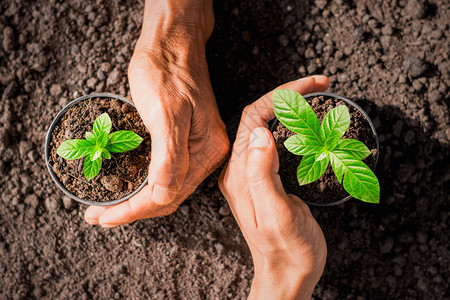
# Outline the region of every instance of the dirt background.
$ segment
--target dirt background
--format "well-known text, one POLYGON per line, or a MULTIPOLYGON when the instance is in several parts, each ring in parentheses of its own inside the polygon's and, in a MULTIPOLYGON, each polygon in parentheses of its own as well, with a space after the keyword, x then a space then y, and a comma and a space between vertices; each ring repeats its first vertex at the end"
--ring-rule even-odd
MULTIPOLYGON (((335 208, 311 208, 326 236, 329 254, 325 272, 314 293, 314 299, 449 299, 449 256, 449 87, 449 2, 440 0, 418 1, 328 0, 302 1, 285 0, 263 1, 215 1, 216 27, 208 46, 208 57, 214 89, 232 137, 242 107, 283 82, 311 74, 324 73, 332 80, 330 91, 342 94, 360 103, 375 122, 382 143, 378 172, 382 188, 381 204, 377 206, 351 201, 335 208)), ((126 71, 141 26, 143 4, 138 1, 0 1, 0 175, 0 299, 44 298, 49 299, 243 299, 249 292, 253 269, 248 249, 224 199, 217 188, 217 172, 208 178, 195 193, 171 216, 137 222, 129 226, 106 230, 85 224, 81 217, 86 208, 67 199, 52 182, 45 168, 43 154, 45 131, 58 111, 73 98, 95 91, 129 94, 126 71)))

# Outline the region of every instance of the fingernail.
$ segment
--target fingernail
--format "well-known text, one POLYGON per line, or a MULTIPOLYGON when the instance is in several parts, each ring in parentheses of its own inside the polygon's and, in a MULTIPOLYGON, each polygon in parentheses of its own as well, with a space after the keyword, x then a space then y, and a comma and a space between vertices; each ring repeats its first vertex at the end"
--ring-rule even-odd
POLYGON ((111 228, 116 226, 118 225, 108 224, 101 224, 102 228, 111 228))
POLYGON ((158 204, 161 205, 167 205, 173 202, 176 196, 176 192, 174 192, 169 189, 158 184, 155 184, 153 190, 153 201, 158 204))
POLYGON ((99 223, 98 224, 98 219, 91 218, 87 218, 86 221, 88 223, 92 225, 98 225, 99 223))
POLYGON ((259 128, 254 129, 251 134, 249 144, 249 148, 262 148, 267 147, 270 143, 271 136, 270 138, 266 129, 262 127, 257 127, 259 128))

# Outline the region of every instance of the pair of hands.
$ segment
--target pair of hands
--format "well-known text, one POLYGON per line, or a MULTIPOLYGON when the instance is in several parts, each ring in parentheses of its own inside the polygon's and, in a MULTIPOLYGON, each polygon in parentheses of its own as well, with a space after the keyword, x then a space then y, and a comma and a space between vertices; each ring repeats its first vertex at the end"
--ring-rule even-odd
MULTIPOLYGON (((197 8, 187 2, 165 0, 161 1, 148 1, 145 6, 143 30, 129 66, 129 77, 132 96, 138 110, 152 138, 152 150, 148 185, 131 199, 111 207, 89 207, 85 214, 86 222, 108 228, 142 219, 171 214, 221 162, 229 150, 229 143, 225 128, 217 108, 209 77, 205 54, 205 45, 212 31, 213 25, 212 2, 208 0, 195 2, 197 8)), ((278 157, 272 136, 267 129, 267 123, 274 118, 271 92, 244 109, 230 159, 220 178, 219 186, 226 198, 252 253, 255 269, 255 274, 249 298, 306 298, 311 296, 314 287, 323 271, 326 257, 326 243, 320 228, 312 216, 307 206, 297 197, 285 193, 278 174, 278 157)), ((279 87, 295 90, 302 94, 327 90, 329 80, 323 76, 314 76, 291 82, 279 87)))

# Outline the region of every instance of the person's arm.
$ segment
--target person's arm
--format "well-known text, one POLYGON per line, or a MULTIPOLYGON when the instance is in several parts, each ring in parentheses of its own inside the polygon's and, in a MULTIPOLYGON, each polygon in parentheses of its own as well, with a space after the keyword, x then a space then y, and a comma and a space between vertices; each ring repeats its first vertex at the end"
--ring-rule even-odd
POLYGON ((132 97, 143 120, 151 135, 152 145, 148 184, 136 195, 129 200, 112 207, 89 207, 85 214, 86 221, 92 224, 99 224, 108 228, 142 219, 171 214, 219 164, 228 151, 229 143, 224 124, 220 117, 211 85, 205 55, 205 45, 213 29, 214 20, 211 0, 148 0, 145 4, 143 27, 130 63, 128 73, 132 97))
POLYGON ((288 266, 274 265, 277 262, 268 262, 264 263, 260 262, 255 262, 255 275, 252 282, 251 291, 248 299, 310 299, 315 286, 317 283, 317 278, 306 272, 299 270, 292 269, 288 266))
POLYGON ((194 43, 188 46, 195 48, 193 50, 198 54, 204 53, 204 46, 212 32, 214 24, 214 20, 212 0, 158 0, 156 1, 146 0, 145 5, 142 31, 136 49, 150 45, 161 45, 161 42, 184 41, 194 40, 194 43))
MULTIPOLYGON (((326 243, 322 232, 306 204, 294 195, 286 195, 278 173, 279 164, 278 155, 272 135, 268 129, 268 122, 275 117, 272 106, 272 92, 244 109, 230 159, 219 180, 219 187, 227 200, 251 251, 254 265, 254 276, 249 299, 310 299, 315 286, 320 278, 324 268, 327 254, 326 243)), ((294 89, 302 94, 326 90, 329 84, 328 78, 324 76, 314 76, 287 83, 279 88, 294 89)))

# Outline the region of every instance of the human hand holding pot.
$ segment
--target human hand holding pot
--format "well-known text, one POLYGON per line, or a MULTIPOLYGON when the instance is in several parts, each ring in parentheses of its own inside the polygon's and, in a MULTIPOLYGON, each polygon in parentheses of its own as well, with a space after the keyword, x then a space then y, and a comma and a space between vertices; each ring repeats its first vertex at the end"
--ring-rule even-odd
POLYGON ((229 143, 225 128, 218 111, 211 85, 205 55, 205 44, 212 31, 214 20, 211 1, 207 0, 191 3, 187 0, 162 0, 160 1, 147 1, 145 5, 143 31, 137 43, 129 68, 129 81, 134 102, 151 136, 152 146, 148 183, 138 194, 126 201, 111 207, 89 207, 85 214, 86 221, 92 224, 101 224, 104 228, 132 222, 136 220, 171 214, 218 165, 228 151, 229 143))
MULTIPOLYGON (((322 231, 312 215, 307 205, 294 195, 286 195, 278 174, 279 162, 275 144, 267 123, 275 117, 272 106, 272 92, 245 108, 243 113, 230 159, 220 178, 219 186, 227 200, 251 251, 255 269, 255 273, 249 299, 310 299, 314 288, 322 274, 326 258, 326 244, 322 231)), ((291 82, 279 87, 295 90, 302 94, 327 90, 329 79, 324 76, 314 76, 291 82)))

